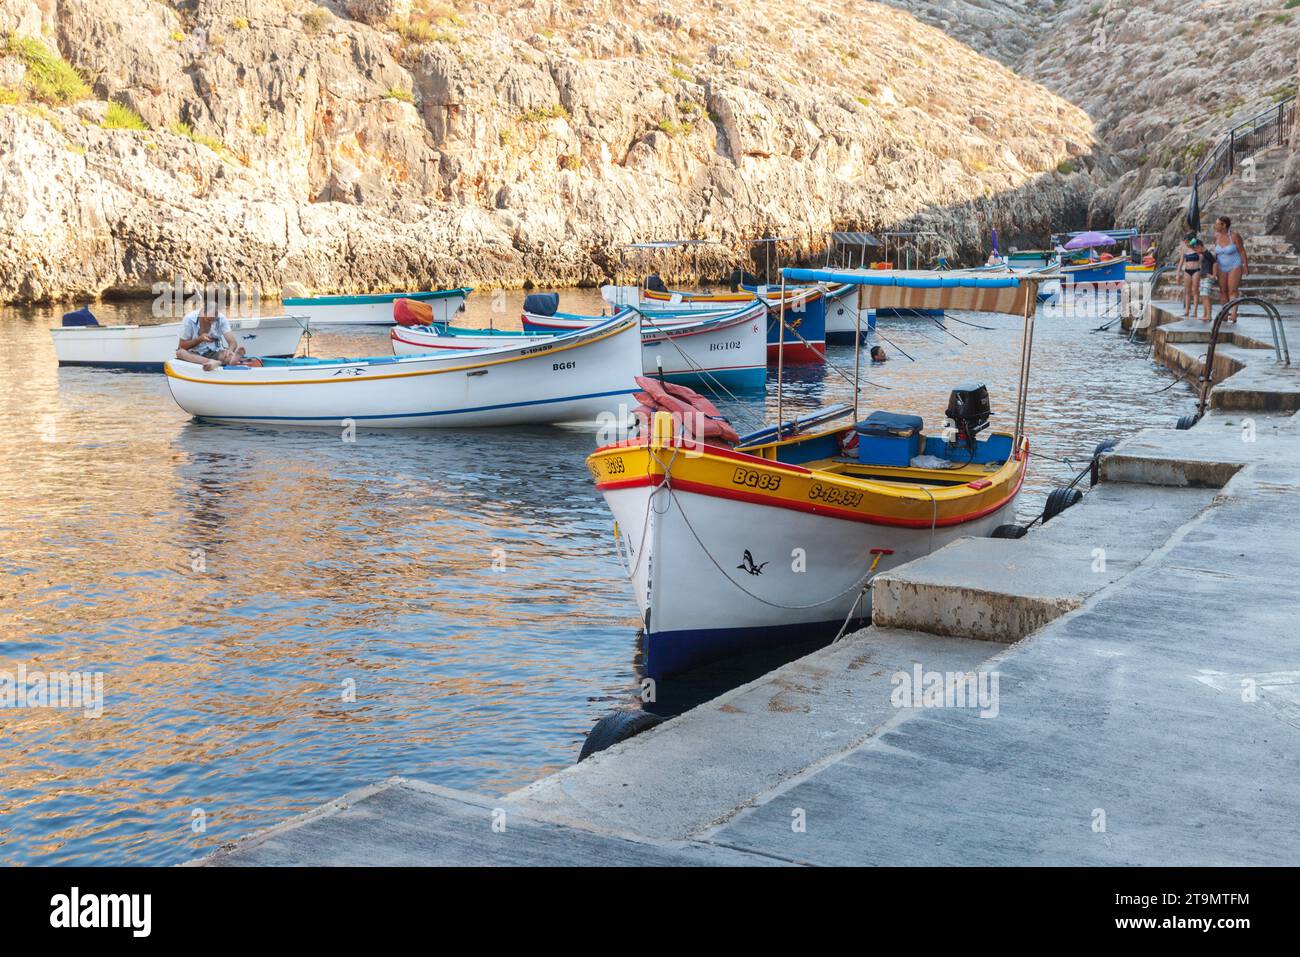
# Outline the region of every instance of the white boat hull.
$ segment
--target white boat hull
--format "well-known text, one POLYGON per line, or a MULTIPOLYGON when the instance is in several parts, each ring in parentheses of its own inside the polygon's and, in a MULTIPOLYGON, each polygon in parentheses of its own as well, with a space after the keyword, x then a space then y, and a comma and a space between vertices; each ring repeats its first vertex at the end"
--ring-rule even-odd
POLYGON ((315 364, 206 371, 196 364, 173 361, 166 364, 169 386, 178 405, 196 418, 229 423, 300 426, 442 427, 497 426, 527 424, 597 424, 605 415, 626 413, 641 365, 638 325, 631 317, 540 345, 477 352, 354 360, 322 360, 315 364))
POLYGON ((450 323, 464 307, 467 295, 458 291, 445 296, 431 297, 417 293, 400 293, 365 296, 342 296, 284 299, 284 307, 309 318, 313 326, 348 325, 394 326, 393 303, 397 298, 414 298, 430 306, 432 310, 432 321, 450 323))
POLYGON ((874 309, 860 307, 857 287, 849 286, 847 292, 828 296, 826 304, 826 340, 828 344, 852 344, 857 336, 864 332, 874 329, 876 324, 876 314, 874 309))
POLYGON ((882 525, 707 495, 663 485, 604 490, 604 495, 621 531, 618 545, 626 561, 646 635, 648 675, 688 670, 694 663, 799 638, 832 637, 851 614, 860 625, 870 616, 870 594, 862 595, 873 549, 892 549, 876 569, 878 574, 927 554, 960 537, 989 535, 999 525, 1012 523, 1015 513, 1015 496, 995 512, 965 523, 934 529, 882 525), (746 552, 751 558, 758 575, 746 570, 746 552))
MULTIPOLYGON (((86 366, 146 371, 162 371, 164 364, 175 357, 179 343, 180 322, 152 325, 73 326, 50 329, 56 354, 60 366, 86 366)), ((308 321, 297 316, 257 317, 230 320, 233 335, 249 357, 287 357, 295 354, 308 321)))

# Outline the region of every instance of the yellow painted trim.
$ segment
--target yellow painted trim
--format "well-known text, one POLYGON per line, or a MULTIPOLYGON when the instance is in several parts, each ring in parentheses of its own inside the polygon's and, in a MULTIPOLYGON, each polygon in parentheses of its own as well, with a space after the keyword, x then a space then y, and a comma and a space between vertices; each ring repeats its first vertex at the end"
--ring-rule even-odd
POLYGON ((542 351, 508 358, 461 365, 447 368, 367 376, 341 378, 244 381, 221 381, 195 378, 174 372, 171 367, 171 359, 166 363, 164 371, 168 377, 201 384, 243 386, 318 384, 336 384, 344 382, 370 382, 396 378, 405 378, 448 373, 510 363, 559 353, 579 346, 593 344, 625 331, 628 326, 637 326, 639 344, 639 318, 635 317, 625 321, 624 326, 614 328, 596 337, 568 343, 542 351))
POLYGON ((588 467, 598 485, 672 473, 674 481, 747 494, 777 504, 785 503, 805 508, 821 506, 844 513, 904 521, 960 519, 1004 500, 1026 472, 1027 456, 1009 459, 995 471, 896 469, 899 476, 914 479, 909 485, 886 483, 816 468, 814 463, 790 467, 764 459, 748 461, 701 452, 698 447, 675 448, 639 445, 602 447, 587 458, 588 467), (959 484, 927 487, 926 478, 947 482, 958 480, 959 484), (987 488, 975 489, 964 483, 978 479, 989 482, 987 488))

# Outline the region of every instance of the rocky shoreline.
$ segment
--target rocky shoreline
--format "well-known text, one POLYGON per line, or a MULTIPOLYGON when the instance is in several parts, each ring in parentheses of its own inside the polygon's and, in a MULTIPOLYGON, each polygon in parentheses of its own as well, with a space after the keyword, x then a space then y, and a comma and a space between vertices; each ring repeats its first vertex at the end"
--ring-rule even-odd
MULTIPOLYGON (((722 276, 743 259, 754 237, 788 236, 784 257, 820 260, 830 229, 931 230, 939 235, 930 252, 957 262, 982 262, 994 226, 1007 244, 1041 244, 1049 231, 1106 217, 1098 204, 1132 160, 1099 137, 1089 114, 1049 88, 1062 83, 1041 57, 1028 75, 1005 64, 1035 57, 1034 36, 1077 8, 1022 0, 1004 4, 899 2, 853 8, 814 3, 799 12, 771 0, 717 3, 670 15, 648 0, 476 4, 462 11, 431 0, 268 0, 0 0, 0 227, 10 239, 0 250, 0 303, 143 295, 178 278, 255 285, 270 296, 292 282, 315 292, 356 292, 464 284, 485 287, 594 284, 618 277, 622 244, 652 239, 711 238, 720 244, 656 266, 670 273, 722 276), (38 80, 60 64, 82 80, 81 91, 38 80)), ((1162 215, 1177 203, 1174 169, 1126 187, 1165 190, 1151 207, 1162 215)))

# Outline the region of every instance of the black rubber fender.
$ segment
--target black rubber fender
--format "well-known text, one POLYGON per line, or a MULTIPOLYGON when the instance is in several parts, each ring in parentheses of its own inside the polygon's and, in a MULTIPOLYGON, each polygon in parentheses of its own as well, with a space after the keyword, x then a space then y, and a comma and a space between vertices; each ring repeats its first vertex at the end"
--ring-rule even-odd
POLYGON ((1026 527, 1013 524, 998 525, 990 535, 991 538, 1004 539, 1018 539, 1024 537, 1028 531, 1026 527))
POLYGON ((623 708, 611 712, 599 719, 588 734, 578 757, 578 762, 662 723, 665 719, 644 710, 632 708, 623 708))
POLYGON ((1044 524, 1063 512, 1068 508, 1078 503, 1083 497, 1083 493, 1078 488, 1059 488, 1054 490, 1048 495, 1042 517, 1044 524))
POLYGON ((1118 440, 1113 438, 1108 438, 1097 444, 1093 452, 1090 467, 1090 486, 1096 486, 1099 481, 1099 465, 1101 457, 1107 452, 1112 450, 1118 445, 1118 440))
POLYGON ((1177 420, 1176 429, 1182 431, 1189 430, 1198 422, 1198 416, 1195 414, 1188 414, 1181 417, 1177 420))

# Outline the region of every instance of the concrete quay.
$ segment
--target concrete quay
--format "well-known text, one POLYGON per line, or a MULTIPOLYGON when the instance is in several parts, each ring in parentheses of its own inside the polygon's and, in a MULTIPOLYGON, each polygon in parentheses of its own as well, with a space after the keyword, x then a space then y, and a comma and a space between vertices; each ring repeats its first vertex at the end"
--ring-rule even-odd
MULTIPOLYGON (((652 730, 510 794, 489 798, 398 779, 353 794, 219 851, 204 864, 805 864, 1293 865, 1300 861, 1300 534, 1300 414, 1287 411, 1297 374, 1273 363, 1272 343, 1243 318, 1228 360, 1242 365, 1216 385, 1210 412, 1191 430, 1149 429, 1129 437, 1100 461, 1100 484, 1077 505, 1018 540, 966 539, 879 577, 873 584, 873 626, 710 701, 652 730), (969 702, 899 696, 913 676, 976 674, 990 694, 969 702)), ((1198 350, 1175 321, 1158 323, 1157 358, 1175 367, 1198 350)))

